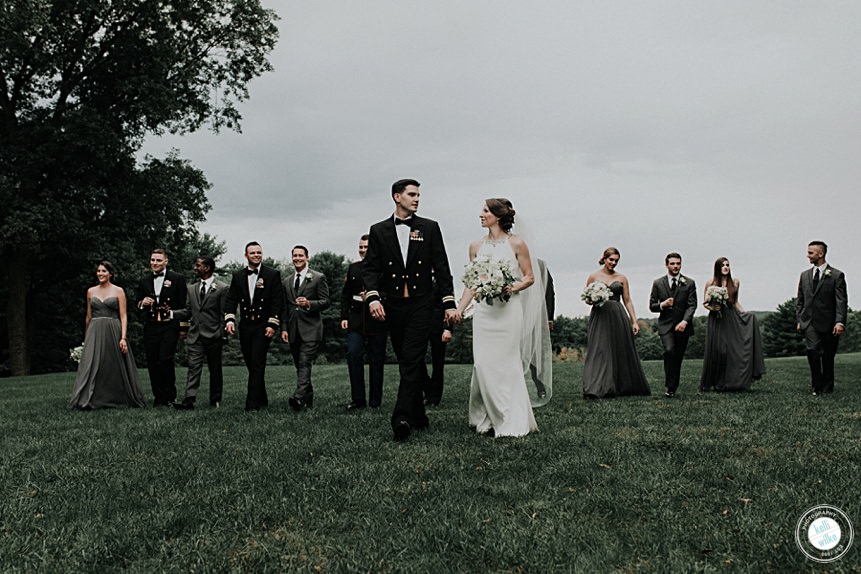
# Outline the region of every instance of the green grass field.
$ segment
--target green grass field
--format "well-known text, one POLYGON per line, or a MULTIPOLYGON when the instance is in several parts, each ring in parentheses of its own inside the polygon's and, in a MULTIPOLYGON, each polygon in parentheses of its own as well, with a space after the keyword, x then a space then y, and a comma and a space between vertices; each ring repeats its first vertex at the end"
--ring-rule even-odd
POLYGON ((805 509, 820 503, 841 507, 861 528, 861 354, 838 356, 837 393, 822 397, 809 396, 807 363, 801 358, 768 360, 769 374, 747 394, 697 394, 700 361, 686 362, 680 395, 669 401, 662 396, 662 364, 644 363, 655 396, 584 402, 580 395, 581 365, 560 364, 555 372, 555 397, 535 413, 541 432, 521 439, 480 437, 466 426, 470 366, 448 366, 444 404, 430 412, 431 427, 404 444, 392 442, 389 418, 396 388, 396 367, 388 366, 383 409, 350 414, 342 410, 349 397, 345 365, 315 367, 315 409, 297 414, 286 405, 296 377, 291 367, 270 367, 267 373, 270 409, 257 413, 243 412, 245 369, 228 367, 224 408, 180 412, 162 409, 74 412, 65 409, 75 373, 0 380, 0 571, 9 572, 657 572, 861 572, 859 541, 838 563, 820 564, 807 560, 794 543, 795 526, 805 509))

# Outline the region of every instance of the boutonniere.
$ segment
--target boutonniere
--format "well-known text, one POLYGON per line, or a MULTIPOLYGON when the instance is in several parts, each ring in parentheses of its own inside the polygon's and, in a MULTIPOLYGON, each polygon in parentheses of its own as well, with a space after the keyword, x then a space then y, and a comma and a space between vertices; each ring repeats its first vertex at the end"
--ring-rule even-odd
POLYGON ((256 283, 255 286, 255 288, 263 288, 264 286, 264 280, 263 278, 259 278, 256 283))
POLYGON ((423 241, 423 235, 420 229, 414 229, 410 232, 409 239, 412 241, 423 241))
POLYGON ((166 279, 163 283, 163 287, 168 288, 171 286, 172 282, 168 279, 166 279))
POLYGON ((685 285, 687 282, 686 278, 684 276, 680 276, 678 281, 680 285, 685 285))
POLYGON ((830 277, 832 273, 830 268, 828 268, 824 271, 823 276, 826 277, 830 277))

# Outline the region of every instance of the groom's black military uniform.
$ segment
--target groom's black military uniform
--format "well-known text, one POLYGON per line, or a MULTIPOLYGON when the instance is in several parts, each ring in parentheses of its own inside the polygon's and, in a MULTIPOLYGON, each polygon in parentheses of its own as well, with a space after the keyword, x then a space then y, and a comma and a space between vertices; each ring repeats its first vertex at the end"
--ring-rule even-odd
POLYGON ((400 381, 397 400, 392 417, 393 429, 405 421, 411 428, 420 429, 428 426, 422 394, 422 364, 425 360, 428 334, 430 330, 434 305, 434 276, 442 296, 442 304, 445 309, 454 309, 456 305, 453 293, 453 282, 440 228, 436 221, 414 215, 399 223, 410 227, 406 262, 402 254, 394 216, 372 225, 369 235, 368 248, 363 267, 363 278, 366 291, 366 305, 380 300, 384 305, 392 346, 399 361, 400 381))

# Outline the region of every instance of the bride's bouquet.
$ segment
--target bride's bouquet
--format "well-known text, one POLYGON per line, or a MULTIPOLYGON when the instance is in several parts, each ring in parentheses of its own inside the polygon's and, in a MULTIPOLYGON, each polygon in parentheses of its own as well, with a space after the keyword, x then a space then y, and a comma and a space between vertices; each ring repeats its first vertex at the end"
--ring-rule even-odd
POLYGON ((594 281, 587 286, 581 295, 581 299, 589 305, 596 305, 600 307, 610 299, 612 295, 610 288, 606 284, 601 281, 594 281))
POLYGON ((511 264, 506 260, 494 260, 487 256, 477 257, 466 266, 462 280, 465 286, 474 291, 474 299, 480 302, 484 300, 489 305, 493 305, 494 298, 507 303, 510 299, 510 293, 505 292, 505 288, 511 286, 515 280, 511 264))
POLYGON ((70 359, 74 361, 75 363, 79 363, 83 355, 84 345, 82 345, 75 347, 70 350, 70 359))
POLYGON ((721 307, 726 305, 729 301, 727 288, 715 285, 707 287, 706 294, 706 307, 713 311, 717 311, 719 317, 721 307))

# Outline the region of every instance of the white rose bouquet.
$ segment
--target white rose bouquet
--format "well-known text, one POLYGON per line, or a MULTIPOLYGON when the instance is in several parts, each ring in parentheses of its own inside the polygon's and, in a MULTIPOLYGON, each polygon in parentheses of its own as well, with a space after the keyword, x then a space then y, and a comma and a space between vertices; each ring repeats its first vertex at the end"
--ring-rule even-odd
POLYGON ((70 349, 70 359, 74 361, 75 363, 79 363, 82 357, 84 345, 82 344, 74 348, 70 349))
POLYGON ((596 305, 600 307, 610 299, 612 295, 612 292, 608 286, 601 281, 594 281, 587 286, 581 295, 581 299, 589 305, 596 305))
POLYGON ((728 291, 725 287, 713 285, 706 288, 706 307, 713 311, 716 311, 720 318, 720 311, 721 307, 725 306, 729 301, 728 291))
POLYGON ((505 287, 510 287, 514 282, 514 275, 510 263, 505 260, 493 260, 488 256, 477 257, 466 266, 462 280, 465 286, 474 291, 474 299, 479 302, 486 301, 488 305, 493 305, 494 298, 507 303, 510 299, 510 293, 505 291, 505 287))

